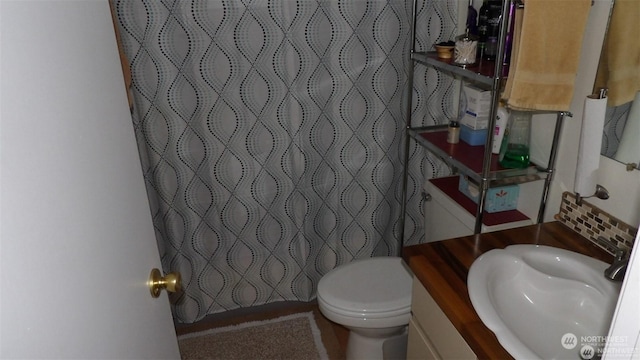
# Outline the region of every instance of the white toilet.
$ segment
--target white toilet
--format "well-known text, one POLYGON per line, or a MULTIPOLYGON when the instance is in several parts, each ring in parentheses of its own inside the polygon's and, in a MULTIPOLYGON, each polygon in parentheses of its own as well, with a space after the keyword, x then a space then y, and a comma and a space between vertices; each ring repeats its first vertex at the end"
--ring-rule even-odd
POLYGON ((412 274, 400 257, 375 257, 355 261, 335 268, 322 277, 318 285, 317 296, 320 311, 329 320, 344 326, 350 330, 347 348, 347 360, 358 359, 404 359, 406 354, 406 332, 410 317, 412 274))

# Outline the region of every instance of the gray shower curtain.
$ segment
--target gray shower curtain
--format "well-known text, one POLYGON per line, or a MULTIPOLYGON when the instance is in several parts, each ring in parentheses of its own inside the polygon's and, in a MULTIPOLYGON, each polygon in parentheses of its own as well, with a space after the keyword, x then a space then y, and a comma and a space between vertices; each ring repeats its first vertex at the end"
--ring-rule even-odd
MULTIPOLYGON (((336 266, 360 258, 392 255, 398 252, 402 180, 402 157, 408 63, 411 2, 402 0, 159 1, 113 1, 123 46, 132 70, 134 103, 133 120, 164 268, 182 272, 185 291, 175 299, 174 314, 179 322, 193 322, 211 313, 284 300, 313 300, 318 279, 336 266)), ((421 122, 442 122, 450 107, 449 84, 435 74, 417 73, 416 110, 430 109, 421 122)), ((455 2, 436 1, 421 5, 421 41, 425 45, 454 36, 455 2), (437 30, 426 31, 428 22, 437 30)), ((411 177, 408 242, 421 241, 420 187, 423 177, 440 169, 435 160, 417 161, 411 177)), ((413 145, 411 157, 422 158, 425 154, 413 145)))

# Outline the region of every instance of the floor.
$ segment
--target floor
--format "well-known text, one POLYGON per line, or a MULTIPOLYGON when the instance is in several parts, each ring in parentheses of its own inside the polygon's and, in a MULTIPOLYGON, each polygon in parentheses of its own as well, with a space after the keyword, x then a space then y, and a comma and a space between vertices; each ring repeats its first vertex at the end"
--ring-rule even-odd
POLYGON ((177 335, 201 331, 212 328, 233 325, 250 321, 258 321, 270 319, 295 313, 313 311, 316 317, 316 321, 321 331, 323 338, 323 342, 329 354, 337 354, 330 360, 341 360, 345 358, 346 348, 348 337, 348 330, 342 326, 331 322, 322 316, 316 302, 305 302, 285 301, 265 305, 242 309, 227 311, 222 313, 209 315, 202 320, 192 324, 176 324, 176 331, 177 335))

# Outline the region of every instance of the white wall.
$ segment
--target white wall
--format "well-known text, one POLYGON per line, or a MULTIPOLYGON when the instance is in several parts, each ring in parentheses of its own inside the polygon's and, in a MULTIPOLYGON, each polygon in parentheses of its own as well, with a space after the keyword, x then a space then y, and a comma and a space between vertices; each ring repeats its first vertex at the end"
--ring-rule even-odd
POLYGON ((617 217, 621 220, 633 226, 640 224, 640 170, 626 171, 624 165, 616 161, 602 157, 600 164, 600 184, 607 188, 610 194, 610 200, 589 199, 593 204, 617 217))
MULTIPOLYGON (((574 180, 585 96, 592 93, 594 81, 611 5, 611 0, 596 0, 589 15, 588 28, 583 41, 583 51, 579 71, 577 76, 575 93, 570 110, 573 114, 573 118, 565 118, 556 165, 556 173, 551 188, 544 221, 552 221, 560 206, 561 196, 564 191, 573 192, 574 180)), ((634 227, 640 223, 640 171, 627 172, 624 165, 601 156, 600 169, 600 183, 610 191, 610 199, 603 201, 595 198, 588 201, 634 227)), ((552 137, 555 115, 536 116, 534 124, 534 130, 533 147, 539 149, 548 149, 552 137)), ((541 157, 546 159, 547 154, 534 154, 531 155, 535 160, 541 157)), ((538 203, 538 198, 534 197, 530 202, 538 203)))

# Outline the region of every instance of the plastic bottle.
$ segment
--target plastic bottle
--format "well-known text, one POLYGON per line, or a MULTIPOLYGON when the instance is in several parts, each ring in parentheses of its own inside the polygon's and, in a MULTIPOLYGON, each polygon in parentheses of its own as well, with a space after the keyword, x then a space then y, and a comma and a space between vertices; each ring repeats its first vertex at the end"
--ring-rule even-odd
POLYGON ((515 28, 515 21, 516 5, 514 1, 510 3, 508 23, 508 28, 505 40, 505 47, 503 64, 506 65, 510 64, 512 47, 513 47, 513 40, 515 28))
POLYGON ((467 18, 466 26, 470 33, 474 35, 478 35, 477 22, 477 18, 478 14, 474 7, 473 6, 473 0, 470 0, 469 2, 467 18))
POLYGON ((502 9, 502 4, 500 0, 489 0, 488 4, 489 12, 487 23, 487 35, 484 56, 485 60, 495 60, 497 50, 499 31, 501 19, 502 9))
POLYGON ((499 164, 506 168, 525 168, 529 166, 530 160, 530 150, 529 150, 531 131, 531 120, 532 114, 529 112, 512 110, 510 115, 508 125, 502 143, 499 156, 499 164))
POLYGON ((497 111, 495 128, 494 130, 493 137, 492 154, 499 154, 508 122, 509 114, 508 110, 504 106, 499 106, 497 111))
POLYGON ((489 5, 488 0, 485 0, 479 11, 478 20, 478 34, 479 38, 478 47, 478 53, 480 58, 484 58, 484 54, 486 45, 487 38, 489 11, 489 5))
POLYGON ((451 144, 455 144, 459 143, 460 133, 460 123, 456 121, 450 121, 448 128, 447 138, 447 142, 451 144))

